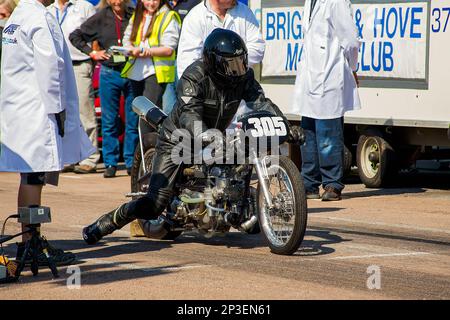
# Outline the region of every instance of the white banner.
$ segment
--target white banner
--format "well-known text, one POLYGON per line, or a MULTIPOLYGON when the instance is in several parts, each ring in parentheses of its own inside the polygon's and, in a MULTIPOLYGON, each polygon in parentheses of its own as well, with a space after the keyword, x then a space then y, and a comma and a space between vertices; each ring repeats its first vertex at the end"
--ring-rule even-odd
MULTIPOLYGON (((378 4, 353 4, 355 22, 362 41, 360 53, 358 75, 367 77, 399 79, 426 79, 428 4, 424 1, 414 3, 378 4)), ((282 8, 262 8, 262 30, 266 43, 266 53, 263 63, 262 76, 292 76, 296 74, 297 64, 302 54, 303 35, 301 24, 303 13, 303 7, 286 7, 282 8)))

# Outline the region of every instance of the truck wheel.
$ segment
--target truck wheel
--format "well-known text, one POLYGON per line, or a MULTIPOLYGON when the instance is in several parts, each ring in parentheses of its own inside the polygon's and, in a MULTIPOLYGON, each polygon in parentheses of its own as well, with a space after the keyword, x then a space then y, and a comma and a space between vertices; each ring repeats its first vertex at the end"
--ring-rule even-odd
POLYGON ((343 166, 344 176, 348 176, 351 172, 352 160, 353 162, 352 154, 349 148, 345 145, 344 146, 344 157, 343 166))
POLYGON ((391 145, 380 135, 367 133, 359 137, 357 148, 357 159, 358 171, 361 181, 369 188, 379 188, 386 185, 393 180, 397 172, 395 152, 391 145))

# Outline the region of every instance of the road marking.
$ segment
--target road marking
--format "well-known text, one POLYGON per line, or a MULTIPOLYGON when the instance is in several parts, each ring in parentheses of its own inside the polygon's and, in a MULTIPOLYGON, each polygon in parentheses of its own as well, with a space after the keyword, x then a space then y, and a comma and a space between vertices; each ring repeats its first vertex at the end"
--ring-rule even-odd
POLYGON ((173 272, 182 270, 186 270, 200 268, 210 267, 210 265, 189 265, 177 267, 150 267, 140 266, 135 264, 129 263, 131 264, 104 260, 93 258, 86 258, 79 261, 86 262, 91 262, 95 264, 102 264, 129 270, 136 270, 141 271, 147 273, 152 273, 173 272))
POLYGON ((407 253, 400 253, 380 254, 361 255, 357 256, 350 256, 336 257, 326 258, 323 260, 335 260, 356 259, 371 258, 388 257, 407 256, 428 255, 432 254, 433 253, 425 252, 411 252, 407 253))
MULTIPOLYGON (((72 179, 91 179, 96 178, 100 175, 98 174, 79 174, 75 175, 71 174, 60 174, 60 178, 61 177, 72 179)), ((116 178, 117 176, 118 178, 122 177, 127 177, 127 175, 123 175, 117 174, 116 178)))
POLYGON ((313 216, 312 219, 322 219, 340 221, 355 223, 367 224, 368 225, 373 225, 389 227, 393 227, 421 231, 436 232, 450 234, 450 231, 448 230, 433 228, 426 228, 413 226, 409 225, 399 224, 392 224, 380 222, 371 222, 367 221, 350 219, 346 218, 333 217, 313 216))
POLYGON ((82 177, 75 176, 69 175, 60 175, 60 177, 72 179, 82 179, 82 177))

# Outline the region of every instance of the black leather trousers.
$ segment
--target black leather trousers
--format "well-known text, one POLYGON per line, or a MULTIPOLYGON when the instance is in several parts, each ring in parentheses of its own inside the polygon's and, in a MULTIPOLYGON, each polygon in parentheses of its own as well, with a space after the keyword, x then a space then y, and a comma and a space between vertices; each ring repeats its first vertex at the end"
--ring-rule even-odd
POLYGON ((173 194, 173 190, 175 185, 176 179, 182 169, 183 165, 172 162, 171 155, 172 150, 175 144, 170 141, 168 136, 162 131, 159 136, 152 165, 152 173, 150 178, 149 189, 146 195, 138 199, 132 201, 124 205, 119 215, 120 215, 121 224, 125 224, 130 222, 137 218, 140 219, 156 219, 166 208, 173 194))

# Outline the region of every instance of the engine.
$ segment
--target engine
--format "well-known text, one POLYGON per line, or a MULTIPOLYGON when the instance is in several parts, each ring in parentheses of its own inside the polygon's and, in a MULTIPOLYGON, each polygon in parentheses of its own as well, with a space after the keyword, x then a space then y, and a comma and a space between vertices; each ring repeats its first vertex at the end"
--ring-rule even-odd
POLYGON ((186 229, 197 229, 205 234, 209 231, 216 233, 227 232, 231 227, 240 228, 242 223, 249 219, 254 205, 254 195, 249 193, 245 198, 246 190, 246 178, 249 172, 245 165, 241 167, 227 166, 218 166, 207 167, 203 166, 192 167, 185 171, 185 176, 189 177, 188 182, 180 191, 179 195, 172 201, 171 210, 174 215, 173 218, 179 221, 184 225, 186 229))

